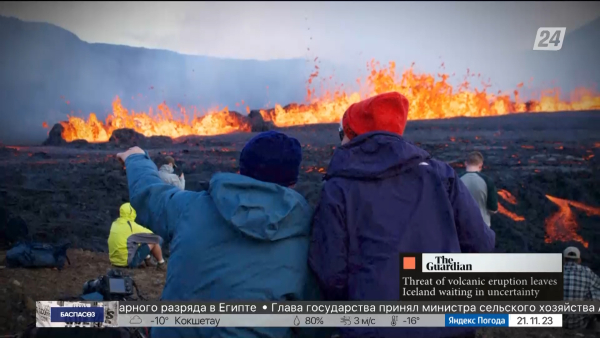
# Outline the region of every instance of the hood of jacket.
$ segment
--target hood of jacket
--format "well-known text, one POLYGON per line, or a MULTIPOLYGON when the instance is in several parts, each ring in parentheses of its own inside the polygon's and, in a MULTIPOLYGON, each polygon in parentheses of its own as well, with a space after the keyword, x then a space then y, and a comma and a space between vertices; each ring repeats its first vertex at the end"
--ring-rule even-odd
POLYGON ((404 166, 411 163, 425 161, 431 158, 430 154, 407 141, 402 137, 396 134, 378 131, 359 135, 350 142, 336 149, 329 165, 325 178, 326 180, 336 177, 342 177, 356 179, 369 180, 382 179, 399 175, 404 166))
POLYGON ((136 216, 137 216, 136 212, 133 208, 130 203, 124 203, 120 208, 120 217, 129 221, 135 221, 136 216))
POLYGON ((160 167, 159 171, 163 172, 172 173, 170 174, 174 173, 174 168, 167 164, 165 164, 160 167))
POLYGON ((309 236, 312 210, 302 195, 292 189, 272 183, 264 182, 243 175, 228 173, 218 173, 213 176, 210 182, 209 193, 218 211, 229 225, 234 227, 243 233, 253 238, 265 241, 274 241, 297 236, 309 236))

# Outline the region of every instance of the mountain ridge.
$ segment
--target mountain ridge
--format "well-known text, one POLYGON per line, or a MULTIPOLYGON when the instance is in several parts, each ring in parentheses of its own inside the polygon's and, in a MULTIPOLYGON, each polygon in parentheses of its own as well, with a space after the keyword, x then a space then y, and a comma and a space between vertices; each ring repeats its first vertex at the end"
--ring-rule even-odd
MULTIPOLYGON (((275 103, 303 102, 309 74, 315 70, 313 60, 297 59, 263 60, 236 59, 184 54, 169 50, 102 43, 89 43, 82 40, 74 33, 55 25, 41 22, 26 22, 16 18, 0 16, 0 102, 0 143, 40 143, 46 138, 48 130, 41 127, 44 121, 51 125, 69 115, 87 117, 92 111, 102 120, 112 111, 111 101, 118 95, 126 108, 144 112, 164 101, 172 108, 178 105, 210 108, 218 105, 245 113, 245 104, 254 109, 271 106, 275 103)), ((562 49, 557 52, 530 51, 516 54, 498 67, 508 67, 515 62, 527 65, 522 81, 532 77, 536 83, 550 83, 558 78, 561 87, 568 91, 576 87, 600 84, 600 67, 596 64, 600 58, 600 17, 573 31, 567 30, 562 49)), ((321 74, 329 75, 334 71, 338 83, 354 84, 353 73, 344 70, 344 66, 323 61, 318 64, 321 74)))
MULTIPOLYGON (((125 107, 138 111, 145 110, 165 101, 172 108, 179 104, 185 106, 194 105, 200 108, 207 108, 219 105, 245 113, 244 106, 237 107, 236 103, 243 101, 253 109, 265 107, 267 104, 297 102, 304 100, 306 82, 313 66, 303 59, 261 60, 240 60, 182 54, 167 50, 98 43, 87 43, 71 32, 52 24, 31 22, 0 16, 0 76, 0 100, 5 103, 0 108, 0 143, 41 142, 47 135, 47 130, 42 127, 42 122, 47 121, 50 125, 66 118, 67 114, 85 117, 92 111, 102 120, 111 112, 111 103, 116 96, 120 97, 125 107)), ((331 64, 324 62, 318 67, 333 69, 331 64)))

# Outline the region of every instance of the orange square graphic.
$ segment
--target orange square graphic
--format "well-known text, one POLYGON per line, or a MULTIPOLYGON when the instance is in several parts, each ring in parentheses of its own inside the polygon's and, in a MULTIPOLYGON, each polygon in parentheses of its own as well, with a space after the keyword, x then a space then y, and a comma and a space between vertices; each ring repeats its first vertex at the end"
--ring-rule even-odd
POLYGON ((406 270, 413 270, 416 268, 416 264, 415 257, 403 257, 403 269, 406 270))

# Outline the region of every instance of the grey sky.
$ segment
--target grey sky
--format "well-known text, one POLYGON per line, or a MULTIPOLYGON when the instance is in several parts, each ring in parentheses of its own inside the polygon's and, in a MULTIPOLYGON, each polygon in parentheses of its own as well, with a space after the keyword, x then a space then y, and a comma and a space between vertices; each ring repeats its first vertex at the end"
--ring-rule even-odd
POLYGON ((41 21, 55 24, 76 34, 84 41, 97 42, 173 50, 181 53, 233 58, 269 59, 302 57, 312 59, 317 56, 349 67, 363 68, 366 61, 373 58, 383 62, 395 60, 399 67, 408 66, 413 60, 426 71, 434 71, 443 60, 449 71, 462 72, 467 67, 487 75, 503 77, 499 81, 506 84, 527 79, 517 79, 518 69, 511 75, 493 68, 515 53, 531 50, 537 29, 541 26, 567 26, 567 33, 600 16, 600 2, 154 2, 0 2, 0 14, 19 18, 28 21, 41 21))

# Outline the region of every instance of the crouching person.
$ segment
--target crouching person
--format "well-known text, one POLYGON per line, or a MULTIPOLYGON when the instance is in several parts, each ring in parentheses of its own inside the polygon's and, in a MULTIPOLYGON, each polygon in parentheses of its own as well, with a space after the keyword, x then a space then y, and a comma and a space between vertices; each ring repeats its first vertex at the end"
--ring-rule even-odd
POLYGON ((136 223, 136 212, 133 208, 130 203, 125 203, 120 208, 120 217, 115 220, 112 224, 108 240, 109 254, 109 258, 113 266, 121 267, 136 268, 144 265, 148 266, 152 266, 156 265, 158 270, 166 270, 166 265, 162 255, 161 245, 163 241, 161 237, 155 234, 150 230, 136 223), (152 255, 159 264, 154 264, 151 259, 152 255))
MULTIPOLYGON (((218 173, 211 178, 209 190, 200 192, 185 191, 163 182, 155 165, 141 148, 135 147, 117 155, 126 167, 131 202, 138 212, 139 220, 170 242, 170 258, 166 281, 161 300, 172 301, 250 300, 279 302, 305 299, 305 287, 309 276, 307 263, 312 209, 302 195, 290 188, 297 182, 302 156, 300 142, 279 132, 270 131, 256 135, 246 144, 240 155, 240 174, 218 173)), ((152 328, 151 337, 200 337, 275 338, 292 337, 291 327, 252 328, 216 327, 159 327, 152 328)))

